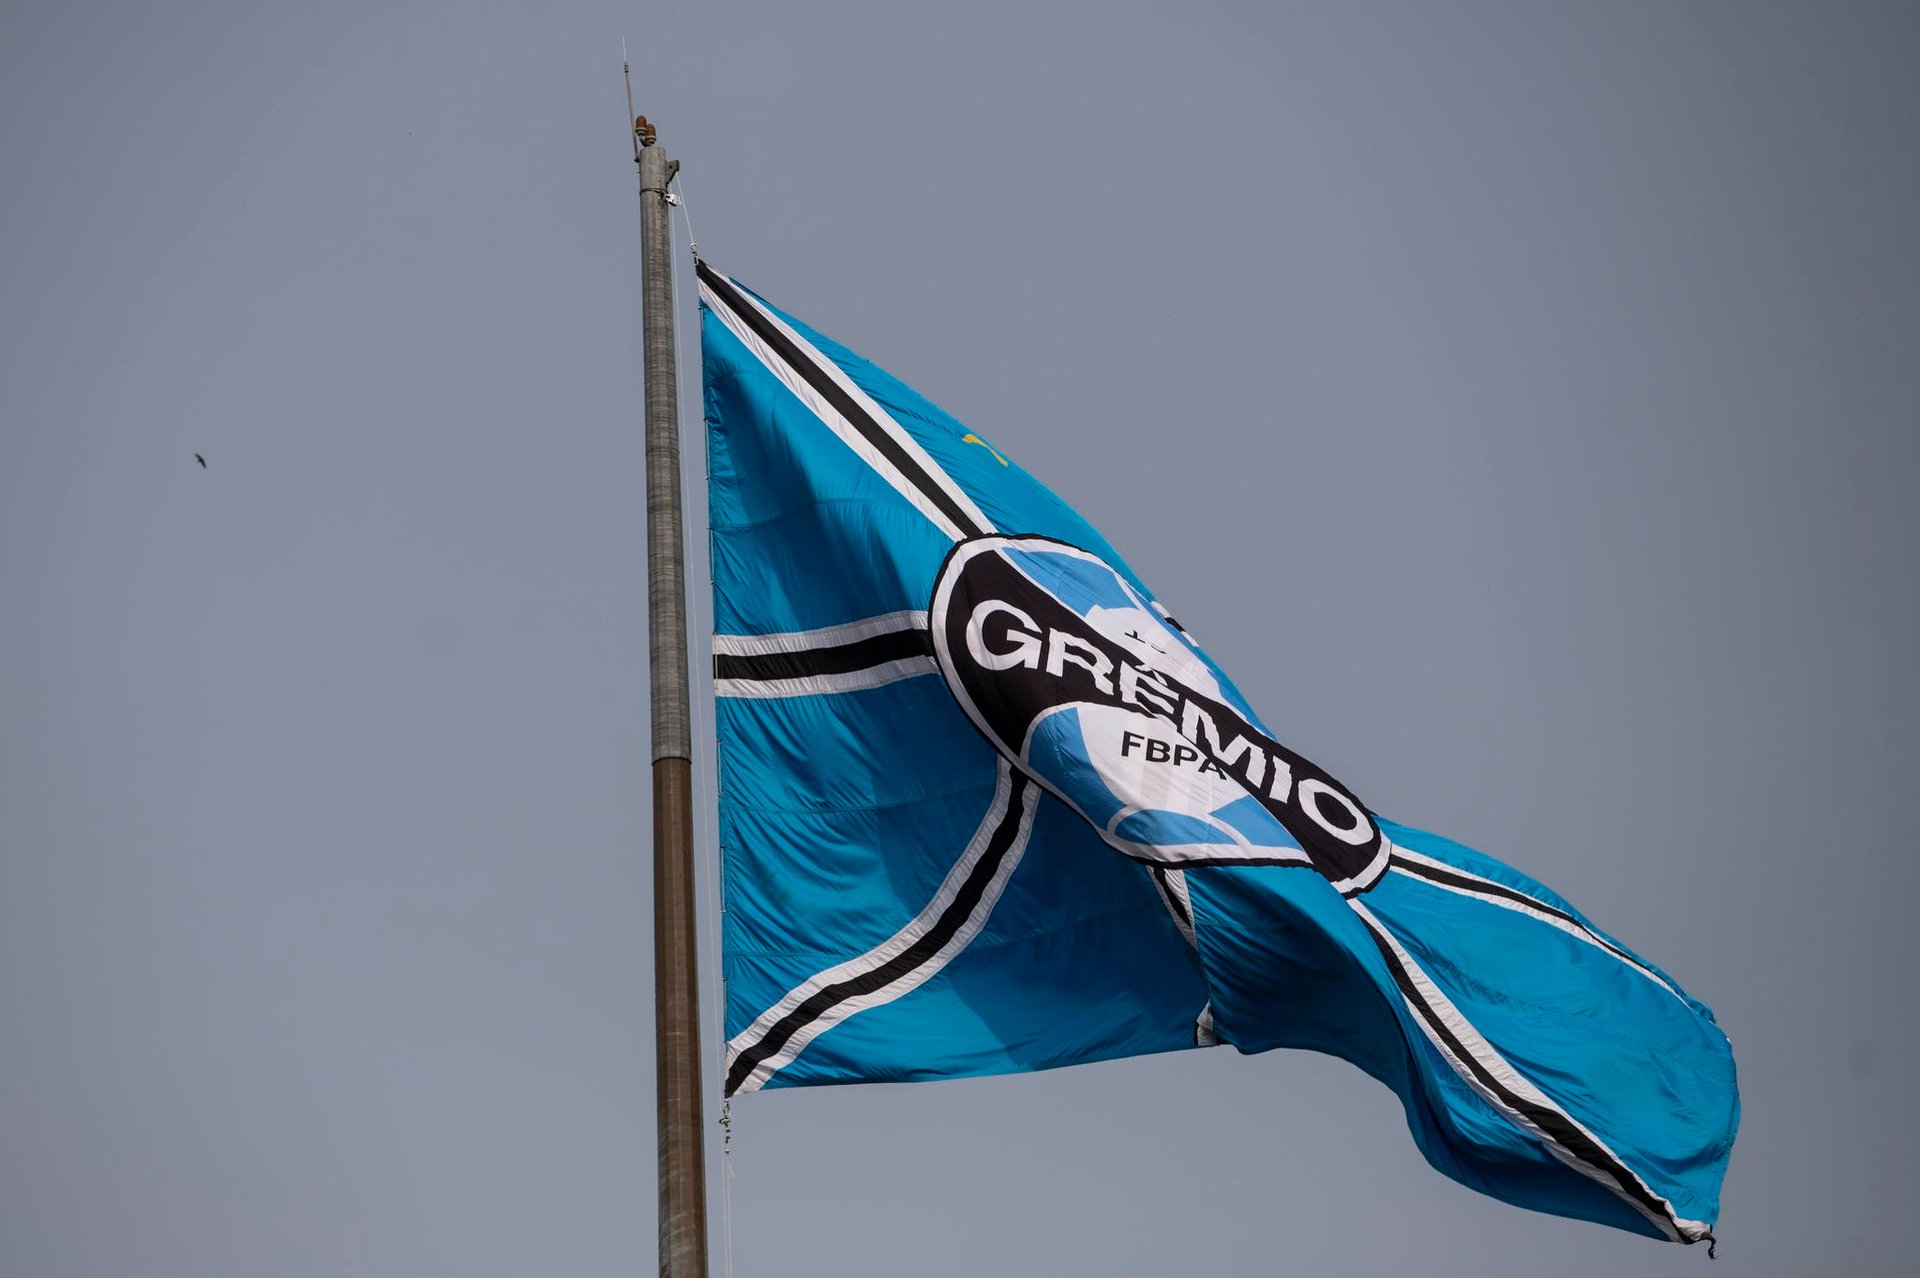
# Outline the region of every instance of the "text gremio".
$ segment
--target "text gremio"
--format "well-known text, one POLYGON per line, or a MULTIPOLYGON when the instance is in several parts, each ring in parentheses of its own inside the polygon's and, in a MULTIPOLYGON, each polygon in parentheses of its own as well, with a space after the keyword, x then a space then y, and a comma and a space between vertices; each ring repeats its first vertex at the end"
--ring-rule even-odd
POLYGON ((1089 679, 1102 695, 1176 725, 1181 736, 1251 792, 1303 813, 1319 828, 1348 846, 1363 847, 1375 837, 1371 821, 1348 796, 1318 778, 1301 778, 1297 785, 1288 761, 1271 752, 1259 737, 1241 732, 1239 724, 1227 724, 1231 739, 1226 741, 1212 713, 1192 699, 1185 689, 1153 669, 1129 660, 1118 661, 1083 638, 1061 630, 1040 627, 1028 613, 1004 600, 986 599, 975 606, 965 627, 968 656, 989 670, 1023 669, 1063 680, 1089 679))

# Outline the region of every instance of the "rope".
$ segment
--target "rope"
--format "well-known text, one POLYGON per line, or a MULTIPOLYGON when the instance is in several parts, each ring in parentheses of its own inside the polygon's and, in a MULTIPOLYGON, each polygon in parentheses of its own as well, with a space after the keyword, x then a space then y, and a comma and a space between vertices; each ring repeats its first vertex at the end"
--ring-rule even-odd
POLYGON ((679 179, 680 192, 678 202, 686 226, 691 254, 697 263, 700 259, 697 242, 691 222, 690 209, 686 196, 686 189, 684 179, 679 179))
MULTIPOLYGON (((712 1076, 716 1086, 723 1090, 726 1046, 720 933, 724 909, 720 886, 720 850, 709 820, 710 804, 717 799, 718 744, 705 722, 706 695, 699 695, 699 688, 709 686, 710 674, 689 681, 698 685, 689 699, 691 735, 698 748, 710 743, 712 767, 694 768, 696 847, 705 866, 704 959, 709 975, 709 1015, 718 1039, 712 1076)), ((732 1237, 731 1186, 734 1174, 731 1160, 732 1124, 730 1101, 722 1090, 720 1124, 722 1132, 721 1212, 724 1278, 732 1278, 732 1237)), ((688 615, 694 635, 711 633, 711 589, 689 599, 688 615)), ((701 546, 707 559, 707 578, 711 586, 711 516, 706 504, 703 475, 701 505, 708 538, 701 546)), ((686 449, 681 448, 678 460, 683 494, 690 491, 686 449)), ((676 321, 681 313, 677 271, 670 271, 672 302, 676 321)), ((684 348, 676 346, 676 363, 684 363, 684 348)), ((680 381, 686 381, 684 365, 676 370, 680 381)), ((692 248, 691 219, 687 219, 689 242, 692 248)), ((702 429, 703 459, 706 453, 705 433, 702 429)), ((686 214, 683 197, 675 201, 686 214)))

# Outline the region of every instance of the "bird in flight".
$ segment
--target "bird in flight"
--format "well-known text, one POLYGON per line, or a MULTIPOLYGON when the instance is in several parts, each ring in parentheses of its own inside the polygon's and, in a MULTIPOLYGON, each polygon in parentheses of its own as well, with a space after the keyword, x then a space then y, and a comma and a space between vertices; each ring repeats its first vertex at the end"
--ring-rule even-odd
POLYGON ((196 453, 194 455, 196 460, 202 469, 207 469, 207 462, 203 455, 196 453))

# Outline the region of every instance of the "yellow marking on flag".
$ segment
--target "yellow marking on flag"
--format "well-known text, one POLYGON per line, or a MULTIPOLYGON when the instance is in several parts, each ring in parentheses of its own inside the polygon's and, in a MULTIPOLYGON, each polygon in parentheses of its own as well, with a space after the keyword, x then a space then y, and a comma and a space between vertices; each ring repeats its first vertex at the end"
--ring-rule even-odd
POLYGON ((990 445, 973 433, 969 433, 963 436, 963 442, 975 444, 985 448, 1004 466, 1009 466, 1007 460, 990 445))

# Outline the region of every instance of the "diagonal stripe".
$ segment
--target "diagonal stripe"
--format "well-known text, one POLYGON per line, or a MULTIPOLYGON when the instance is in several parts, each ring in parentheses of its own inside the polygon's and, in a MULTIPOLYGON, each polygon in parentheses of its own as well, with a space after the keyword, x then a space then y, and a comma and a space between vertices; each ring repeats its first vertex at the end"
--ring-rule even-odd
POLYGON ((765 306, 702 262, 696 266, 702 294, 710 308, 761 362, 884 479, 956 541, 993 532, 992 523, 910 434, 838 367, 765 306))
POLYGON ((995 798, 967 847, 927 906, 905 927, 868 953, 822 972, 793 989, 730 1043, 725 1095, 755 1090, 799 1055, 814 1038, 849 1017, 900 998, 934 976, 971 943, 985 925, 1027 846, 1039 790, 1003 760, 998 765, 995 798))
POLYGON ((1407 876, 1418 878, 1437 887, 1533 917, 1609 953, 1684 1002, 1684 996, 1657 971, 1568 912, 1522 891, 1395 845, 1392 869, 1407 876))
POLYGON ((1651 1190, 1615 1153, 1525 1077, 1487 1041, 1360 899, 1348 902, 1368 928, 1407 1005, 1428 1038, 1464 1081, 1517 1126, 1537 1137, 1559 1161, 1619 1196, 1672 1240, 1692 1242, 1712 1239, 1709 1225, 1679 1218, 1671 1203, 1651 1190))

